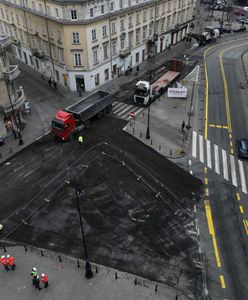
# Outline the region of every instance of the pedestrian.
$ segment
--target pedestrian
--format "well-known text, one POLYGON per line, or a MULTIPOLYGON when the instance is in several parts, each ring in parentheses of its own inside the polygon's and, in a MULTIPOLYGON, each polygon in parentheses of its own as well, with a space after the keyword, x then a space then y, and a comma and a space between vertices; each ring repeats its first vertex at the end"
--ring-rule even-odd
POLYGON ((185 125, 185 121, 183 121, 182 124, 182 132, 184 132, 185 125))
POLYGON ((41 280, 43 283, 45 288, 47 288, 49 284, 48 281, 48 275, 43 273, 41 275, 41 280))
POLYGON ((55 81, 53 82, 54 86, 54 89, 57 90, 57 82, 55 81))
POLYGON ((17 139, 17 133, 15 129, 14 130, 13 128, 12 133, 15 139, 17 139))
POLYGON ((48 81, 49 87, 51 87, 52 81, 51 80, 51 76, 48 81))
POLYGON ((34 287, 40 291, 41 290, 40 283, 40 278, 38 274, 37 275, 36 277, 35 275, 33 279, 34 287))
POLYGON ((1 258, 1 263, 2 263, 4 267, 7 272, 9 271, 8 263, 6 257, 3 255, 1 258))
POLYGON ((14 256, 7 255, 7 260, 9 267, 13 270, 15 270, 16 266, 15 264, 15 260, 14 256))
POLYGON ((82 146, 84 141, 84 139, 82 135, 79 135, 78 138, 78 142, 79 146, 82 146))
POLYGON ((35 277, 38 275, 37 270, 35 267, 33 267, 31 273, 32 278, 33 276, 32 281, 33 287, 35 284, 35 277))

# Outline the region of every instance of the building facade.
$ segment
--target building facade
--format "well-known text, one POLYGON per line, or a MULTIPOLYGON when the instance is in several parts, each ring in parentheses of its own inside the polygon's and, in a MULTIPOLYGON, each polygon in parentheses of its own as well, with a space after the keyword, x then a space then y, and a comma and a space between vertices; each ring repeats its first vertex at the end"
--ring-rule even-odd
POLYGON ((16 89, 14 80, 18 77, 20 73, 19 69, 17 65, 10 65, 8 57, 8 50, 11 50, 11 39, 9 35, 5 34, 0 34, 0 96, 0 137, 6 137, 8 134, 12 134, 13 129, 17 131, 23 128, 23 121, 22 112, 25 98, 24 93, 22 87, 16 89))
POLYGON ((52 76, 61 84, 74 91, 78 89, 91 91, 115 77, 123 75, 128 69, 136 66, 150 57, 165 50, 168 46, 179 42, 187 33, 192 20, 193 8, 193 0, 75 0, 0 0, 0 12, 1 32, 10 34, 14 45, 14 53, 17 58, 48 77, 52 76))

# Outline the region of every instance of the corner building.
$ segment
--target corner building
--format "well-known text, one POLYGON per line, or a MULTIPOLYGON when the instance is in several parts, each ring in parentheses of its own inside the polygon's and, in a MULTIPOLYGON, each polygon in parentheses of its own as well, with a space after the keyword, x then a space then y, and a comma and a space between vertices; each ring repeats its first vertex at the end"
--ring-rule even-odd
POLYGON ((193 9, 193 0, 81 0, 74 1, 70 0, 0 0, 0 32, 11 35, 14 51, 14 55, 19 59, 47 77, 53 76, 58 82, 73 91, 80 89, 84 91, 91 91, 118 76, 124 75, 129 67, 133 68, 145 60, 165 50, 168 46, 179 42, 189 30, 192 19, 193 9))

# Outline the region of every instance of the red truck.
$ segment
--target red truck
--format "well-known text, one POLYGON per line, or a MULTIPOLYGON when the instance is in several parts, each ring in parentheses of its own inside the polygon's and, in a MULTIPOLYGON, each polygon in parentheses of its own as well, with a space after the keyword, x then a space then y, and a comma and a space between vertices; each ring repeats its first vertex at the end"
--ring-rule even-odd
POLYGON ((111 95, 107 92, 103 91, 98 91, 80 100, 76 103, 68 107, 64 110, 59 110, 56 114, 52 121, 52 134, 57 138, 63 141, 68 141, 74 134, 79 132, 89 125, 89 123, 92 118, 96 117, 100 119, 105 115, 111 111, 112 107, 113 99, 111 95))

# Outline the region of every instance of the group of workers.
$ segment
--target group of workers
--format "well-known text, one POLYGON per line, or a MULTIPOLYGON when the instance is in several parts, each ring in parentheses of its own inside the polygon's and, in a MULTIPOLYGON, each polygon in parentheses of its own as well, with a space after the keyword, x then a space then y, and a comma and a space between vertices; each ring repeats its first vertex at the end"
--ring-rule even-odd
MULTIPOLYGON (((37 268, 33 267, 31 272, 32 280, 33 285, 36 289, 41 290, 40 284, 40 280, 41 280, 45 288, 47 288, 49 284, 48 283, 48 275, 43 273, 42 272, 41 276, 38 275, 37 268)), ((14 271, 16 267, 15 260, 14 256, 8 254, 7 256, 4 255, 2 256, 0 261, 4 267, 7 272, 11 269, 12 270, 14 271)))

